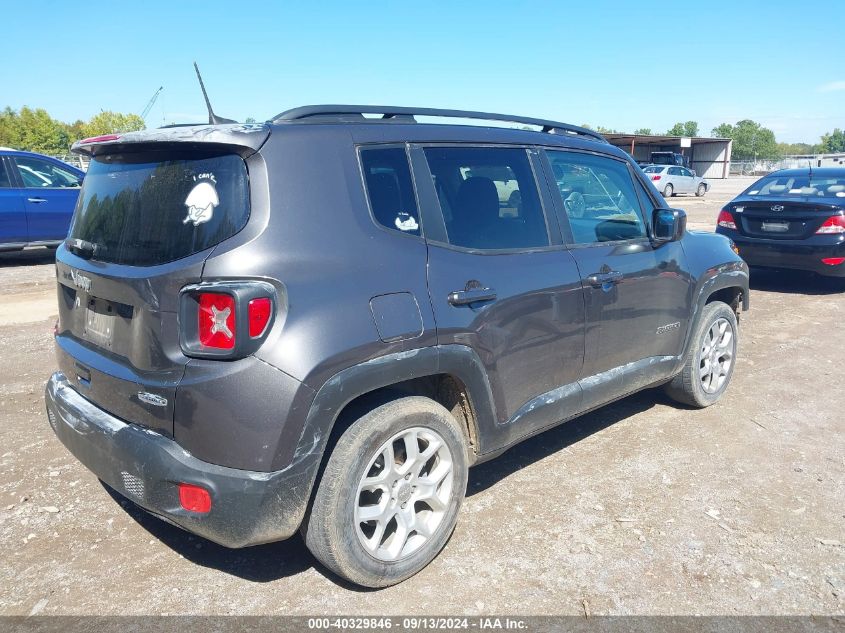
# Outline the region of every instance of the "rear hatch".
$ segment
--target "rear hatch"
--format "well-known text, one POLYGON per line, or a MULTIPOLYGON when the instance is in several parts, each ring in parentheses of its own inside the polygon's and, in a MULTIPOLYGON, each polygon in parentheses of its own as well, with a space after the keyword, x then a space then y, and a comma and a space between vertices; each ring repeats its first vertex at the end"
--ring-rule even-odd
POLYGON ((742 234, 750 237, 772 239, 799 240, 811 237, 831 215, 837 212, 839 206, 832 204, 826 204, 813 200, 787 200, 781 201, 769 199, 765 201, 737 202, 732 208, 738 231, 742 234))
POLYGON ((215 246, 245 228, 250 212, 249 178, 244 157, 258 149, 270 132, 265 126, 251 126, 260 134, 220 131, 233 125, 171 130, 155 130, 76 147, 92 157, 66 242, 57 254, 59 317, 57 340, 60 369, 85 397, 117 417, 172 436, 175 392, 189 359, 183 355, 179 345, 178 312, 179 292, 185 285, 201 281, 204 262, 215 246))

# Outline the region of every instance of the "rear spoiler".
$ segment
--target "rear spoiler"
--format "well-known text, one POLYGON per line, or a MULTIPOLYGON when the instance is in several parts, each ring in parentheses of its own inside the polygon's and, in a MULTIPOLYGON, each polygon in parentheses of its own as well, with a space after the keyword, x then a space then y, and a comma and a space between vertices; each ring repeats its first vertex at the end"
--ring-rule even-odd
POLYGON ((76 141, 71 148, 72 152, 89 156, 95 156, 99 154, 146 149, 143 145, 156 145, 162 143, 177 145, 184 145, 208 144, 238 148, 241 155, 245 157, 258 151, 270 134, 270 126, 263 123, 247 124, 197 125, 170 127, 99 136, 76 141))

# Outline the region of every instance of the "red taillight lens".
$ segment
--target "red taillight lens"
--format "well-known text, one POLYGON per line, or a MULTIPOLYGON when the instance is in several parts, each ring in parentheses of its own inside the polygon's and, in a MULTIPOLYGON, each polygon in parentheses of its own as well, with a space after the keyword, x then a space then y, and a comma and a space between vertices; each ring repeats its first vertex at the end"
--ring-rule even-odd
POLYGON ((831 258, 824 258, 821 260, 824 264, 832 266, 841 265, 845 261, 845 257, 835 257, 831 258))
POLYGON ((191 512, 200 513, 206 513, 210 512, 212 505, 210 494, 206 489, 192 484, 182 483, 178 483, 180 505, 184 509, 191 512))
POLYGON ((838 216, 833 216, 827 219, 816 232, 818 234, 840 234, 845 233, 845 216, 837 215, 838 216))
POLYGON ((110 135, 104 135, 87 138, 80 141, 79 143, 83 145, 88 144, 108 142, 119 140, 121 138, 120 135, 108 134, 110 135))
POLYGON ((236 320, 235 316, 236 308, 234 296, 223 293, 203 293, 199 294, 198 327, 199 342, 204 347, 219 349, 231 349, 235 347, 236 328, 236 320))
POLYGON ((736 230, 736 224, 732 214, 728 211, 724 209, 720 211, 717 221, 717 225, 720 227, 732 229, 736 230))
POLYGON ((272 301, 268 298, 257 298, 249 301, 248 309, 249 337, 255 338, 263 334, 270 319, 272 307, 272 301))
POLYGON ((659 181, 661 178, 661 176, 659 175, 652 175, 651 178, 651 180, 655 181, 659 181))

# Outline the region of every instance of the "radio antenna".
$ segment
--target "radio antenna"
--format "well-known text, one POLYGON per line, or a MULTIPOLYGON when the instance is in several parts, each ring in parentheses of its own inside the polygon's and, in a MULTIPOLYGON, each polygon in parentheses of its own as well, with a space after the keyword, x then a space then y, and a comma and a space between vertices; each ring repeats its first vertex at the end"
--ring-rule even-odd
POLYGON ((209 124, 226 124, 237 123, 237 121, 230 119, 218 116, 214 113, 207 94, 197 63, 194 61, 194 66, 206 104, 209 116, 209 124))

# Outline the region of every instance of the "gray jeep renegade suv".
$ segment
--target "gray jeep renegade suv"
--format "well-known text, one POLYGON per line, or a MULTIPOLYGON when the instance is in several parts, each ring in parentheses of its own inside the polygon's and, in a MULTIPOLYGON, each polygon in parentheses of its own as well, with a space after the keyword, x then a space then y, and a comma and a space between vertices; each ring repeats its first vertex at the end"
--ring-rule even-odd
POLYGON ((373 587, 392 585, 419 571, 437 555, 453 532, 471 466, 494 457, 521 440, 636 391, 661 384, 682 403, 703 408, 720 399, 732 375, 737 353, 737 315, 748 306, 748 269, 725 236, 685 231, 685 213, 669 208, 632 159, 593 132, 557 122, 482 113, 390 107, 314 106, 287 111, 266 124, 177 127, 87 139, 73 148, 92 157, 68 238, 57 253, 59 319, 55 336, 59 368, 45 388, 49 422, 64 445, 106 484, 156 516, 225 546, 240 547, 288 538, 300 529, 311 552, 331 570, 355 583, 373 587), (453 118, 515 121, 538 130, 466 125, 453 118), (442 117, 438 124, 417 122, 419 115, 442 117))

